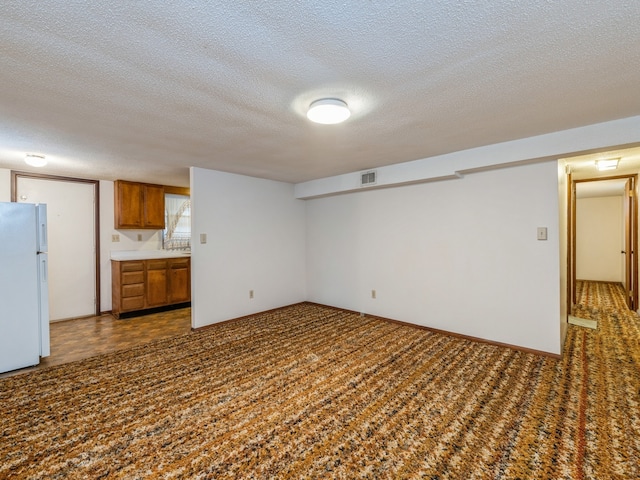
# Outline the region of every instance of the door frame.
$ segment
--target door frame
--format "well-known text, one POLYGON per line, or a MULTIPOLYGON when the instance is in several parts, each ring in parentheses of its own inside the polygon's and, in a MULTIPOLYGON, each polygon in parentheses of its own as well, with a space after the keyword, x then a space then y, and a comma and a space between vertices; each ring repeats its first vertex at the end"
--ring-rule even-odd
POLYGON ((581 183, 622 179, 631 180, 632 186, 630 193, 631 197, 627 217, 623 219, 624 225, 631 224, 630 232, 625 225, 625 238, 630 235, 631 251, 631 271, 627 271, 626 266, 628 262, 625 262, 625 279, 630 279, 631 289, 626 285, 625 299, 630 310, 636 311, 639 307, 638 270, 638 261, 636 252, 638 252, 638 205, 637 194, 638 174, 633 174, 606 176, 572 180, 569 176, 569 200, 568 243, 570 255, 568 268, 570 275, 568 286, 568 293, 572 306, 576 304, 576 245, 577 241, 576 228, 577 209, 576 196, 576 184, 581 183))
POLYGON ((576 192, 575 182, 573 180, 571 170, 567 169, 567 249, 566 255, 567 257, 567 298, 566 302, 567 310, 566 316, 572 315, 573 306, 577 303, 575 283, 576 270, 575 269, 575 258, 576 254, 575 245, 575 231, 576 227, 575 222, 576 214, 575 210, 576 192))
POLYGON ((95 180, 35 173, 11 170, 11 202, 17 202, 17 183, 19 178, 26 178, 44 180, 83 183, 93 185, 94 195, 94 243, 95 265, 95 293, 94 291, 95 302, 94 315, 99 316, 101 308, 100 287, 100 231, 99 226, 100 224, 99 181, 95 180))
POLYGON ((634 264, 637 271, 637 257, 636 259, 637 246, 635 240, 637 240, 637 234, 633 231, 634 227, 637 222, 637 210, 635 206, 636 197, 635 192, 637 183, 635 178, 630 178, 625 183, 625 189, 623 202, 624 228, 624 238, 625 270, 625 299, 630 309, 636 311, 638 308, 638 299, 637 274, 634 278, 634 264))

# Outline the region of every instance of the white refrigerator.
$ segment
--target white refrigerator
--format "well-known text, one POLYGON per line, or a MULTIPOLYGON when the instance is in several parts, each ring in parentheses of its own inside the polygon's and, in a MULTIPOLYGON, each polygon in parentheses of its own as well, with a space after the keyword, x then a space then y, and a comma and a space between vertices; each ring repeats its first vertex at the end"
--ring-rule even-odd
POLYGON ((48 273, 46 204, 8 203, 0 202, 0 373, 35 365, 40 362, 40 357, 50 356, 48 273))

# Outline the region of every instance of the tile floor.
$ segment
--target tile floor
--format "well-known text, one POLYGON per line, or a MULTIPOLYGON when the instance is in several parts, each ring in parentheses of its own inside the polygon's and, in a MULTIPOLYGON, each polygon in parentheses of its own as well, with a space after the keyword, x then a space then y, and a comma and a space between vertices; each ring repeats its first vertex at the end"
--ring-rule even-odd
POLYGON ((5 377, 65 363, 116 350, 124 349, 137 345, 159 339, 171 337, 191 332, 191 308, 184 308, 117 320, 109 314, 50 323, 51 347, 51 355, 43 359, 38 366, 2 373, 0 377, 5 377))

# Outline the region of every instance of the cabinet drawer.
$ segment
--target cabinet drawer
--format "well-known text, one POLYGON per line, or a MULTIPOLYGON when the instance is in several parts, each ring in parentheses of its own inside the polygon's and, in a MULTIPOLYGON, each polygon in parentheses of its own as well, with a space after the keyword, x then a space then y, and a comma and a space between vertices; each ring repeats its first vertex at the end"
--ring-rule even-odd
POLYGON ((121 299, 122 303, 122 311, 133 310, 138 310, 144 308, 144 298, 142 295, 137 297, 130 297, 121 299))
POLYGON ((125 285, 122 286, 122 297, 124 298, 140 296, 144 295, 144 283, 137 283, 139 284, 125 285))
POLYGON ((124 262, 121 262, 121 271, 124 272, 143 271, 144 267, 144 265, 143 261, 128 261, 124 262))
POLYGON ((144 271, 138 272, 123 272, 121 276, 121 281, 123 285, 139 284, 144 282, 144 271))
POLYGON ((189 266, 190 258, 178 258, 176 259, 171 259, 170 262, 170 268, 186 268, 189 266))
POLYGON ((147 260, 147 270, 165 270, 167 267, 167 260, 147 260))

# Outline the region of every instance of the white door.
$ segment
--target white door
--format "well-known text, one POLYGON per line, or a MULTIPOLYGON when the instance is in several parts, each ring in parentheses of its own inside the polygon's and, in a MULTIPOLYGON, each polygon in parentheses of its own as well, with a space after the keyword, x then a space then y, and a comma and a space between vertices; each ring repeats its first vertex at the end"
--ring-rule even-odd
POLYGON ((95 184, 43 178, 18 177, 17 179, 16 198, 18 202, 47 204, 48 236, 50 321, 94 315, 96 311, 95 207, 95 184))

